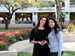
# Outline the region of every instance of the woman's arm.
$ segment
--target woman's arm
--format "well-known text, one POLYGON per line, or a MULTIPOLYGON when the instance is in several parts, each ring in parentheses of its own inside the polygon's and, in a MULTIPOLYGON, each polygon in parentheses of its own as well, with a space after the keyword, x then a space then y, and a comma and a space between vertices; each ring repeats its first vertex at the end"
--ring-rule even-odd
POLYGON ((59 46, 58 44, 59 47, 58 52, 58 56, 60 56, 63 48, 63 41, 62 32, 60 30, 57 35, 58 42, 59 46))
POLYGON ((35 39, 34 28, 33 28, 30 35, 30 41, 29 39, 30 43, 33 43, 31 42, 35 39))
POLYGON ((49 44, 49 40, 47 36, 46 39, 46 44, 49 44))
POLYGON ((49 44, 49 42, 47 41, 43 42, 46 44, 49 44))
POLYGON ((35 44, 39 44, 40 41, 35 41, 33 40, 29 43, 35 44))
POLYGON ((36 44, 44 45, 45 43, 41 41, 35 41, 33 40, 29 43, 36 44))

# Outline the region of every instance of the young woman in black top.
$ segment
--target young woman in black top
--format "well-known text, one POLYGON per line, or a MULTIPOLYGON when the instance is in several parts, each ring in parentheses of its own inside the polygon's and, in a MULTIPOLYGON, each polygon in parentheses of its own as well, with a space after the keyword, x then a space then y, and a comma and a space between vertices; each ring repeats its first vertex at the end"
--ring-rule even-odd
POLYGON ((33 56, 49 56, 49 50, 48 43, 47 34, 48 20, 46 16, 41 16, 38 21, 38 23, 35 28, 32 29, 30 39, 30 43, 34 44, 33 52, 33 56))

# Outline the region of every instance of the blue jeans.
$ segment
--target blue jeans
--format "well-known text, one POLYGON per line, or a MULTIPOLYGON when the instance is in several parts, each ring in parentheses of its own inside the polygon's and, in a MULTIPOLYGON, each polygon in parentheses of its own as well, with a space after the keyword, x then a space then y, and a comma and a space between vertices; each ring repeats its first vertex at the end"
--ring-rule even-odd
MULTIPOLYGON (((58 52, 50 52, 50 56, 58 56, 58 52)), ((63 50, 61 55, 63 55, 64 51, 63 50)))

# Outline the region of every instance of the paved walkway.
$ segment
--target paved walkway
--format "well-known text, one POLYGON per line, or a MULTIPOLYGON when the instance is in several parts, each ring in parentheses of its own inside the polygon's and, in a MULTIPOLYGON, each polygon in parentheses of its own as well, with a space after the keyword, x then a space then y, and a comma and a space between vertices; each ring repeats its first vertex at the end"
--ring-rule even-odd
MULTIPOLYGON (((18 52, 22 51, 23 52, 32 52, 33 48, 33 44, 31 44, 30 45, 29 40, 23 40, 25 41, 20 41, 15 43, 10 46, 9 46, 8 50, 17 50, 18 52)), ((75 51, 75 35, 72 35, 68 34, 70 35, 64 34, 63 37, 64 43, 63 44, 64 50, 68 50, 75 51)))
POLYGON ((13 50, 17 50, 18 52, 22 51, 27 52, 32 52, 33 44, 31 44, 30 45, 29 40, 22 40, 24 41, 20 41, 15 43, 10 46, 9 46, 8 50, 10 51, 13 50))
MULTIPOLYGON (((9 24, 9 27, 33 27, 33 24, 9 24)), ((0 24, 0 27, 5 27, 5 24, 0 24)))

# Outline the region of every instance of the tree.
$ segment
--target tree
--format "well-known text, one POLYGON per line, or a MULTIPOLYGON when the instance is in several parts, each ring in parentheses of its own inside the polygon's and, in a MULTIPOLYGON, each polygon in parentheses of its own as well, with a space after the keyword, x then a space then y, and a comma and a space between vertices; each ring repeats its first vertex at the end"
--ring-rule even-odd
POLYGON ((56 12, 56 19, 59 24, 59 20, 61 17, 61 6, 62 8, 61 2, 64 2, 64 0, 53 0, 54 4, 55 2, 56 12))
POLYGON ((0 5, 4 6, 9 12, 8 14, 2 13, 1 15, 3 18, 5 22, 5 29, 8 29, 8 26, 11 20, 13 15, 17 10, 26 8, 31 6, 32 4, 28 1, 30 0, 0 0, 0 5), (6 19, 6 17, 7 17, 7 18, 6 19))
POLYGON ((56 19, 59 24, 60 12, 60 0, 55 0, 56 10, 56 19))
POLYGON ((51 1, 43 0, 33 0, 31 1, 36 3, 35 4, 39 4, 34 6, 40 7, 38 6, 43 7, 50 7, 50 3, 49 5, 50 1, 51 3, 55 3, 56 11, 56 19, 59 24, 59 21, 61 13, 61 9, 62 5, 61 7, 60 2, 64 2, 66 0, 49 0, 51 1), (39 2, 40 3, 38 3, 38 2, 39 2))
POLYGON ((33 3, 33 6, 36 7, 40 8, 43 7, 50 7, 50 3, 46 0, 30 0, 31 3, 33 3))

